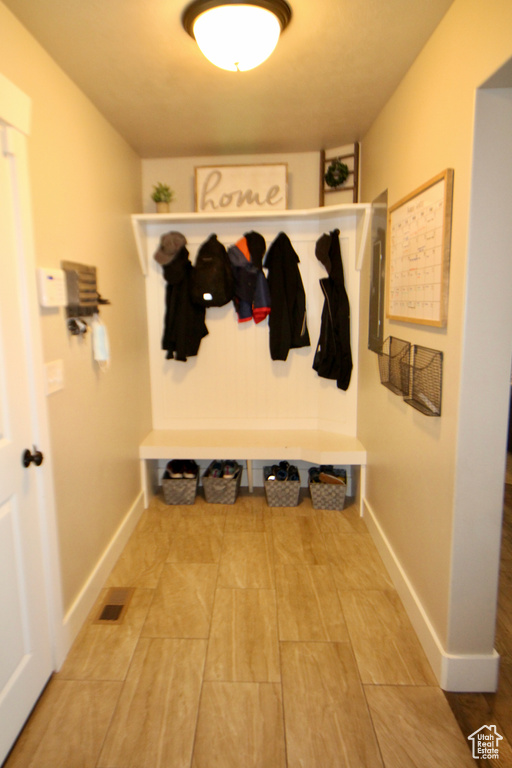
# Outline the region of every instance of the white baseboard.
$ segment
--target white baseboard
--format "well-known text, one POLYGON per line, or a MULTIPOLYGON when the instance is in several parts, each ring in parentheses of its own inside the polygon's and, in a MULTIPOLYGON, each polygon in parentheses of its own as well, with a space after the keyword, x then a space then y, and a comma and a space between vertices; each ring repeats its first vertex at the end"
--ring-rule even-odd
POLYGON ((499 667, 499 655, 495 651, 487 655, 455 655, 447 653, 429 619, 413 586, 409 580, 367 500, 363 500, 363 516, 366 524, 401 599, 440 686, 443 690, 457 692, 494 692, 497 687, 499 667))
POLYGON ((64 617, 60 634, 60 640, 56 654, 57 670, 61 667, 77 635, 88 616, 102 588, 125 546, 144 510, 143 494, 141 490, 93 569, 89 577, 64 617))
POLYGON ((457 692, 496 692, 498 684, 500 656, 495 650, 489 655, 464 655, 456 656, 445 654, 442 661, 442 670, 440 686, 443 690, 457 692))

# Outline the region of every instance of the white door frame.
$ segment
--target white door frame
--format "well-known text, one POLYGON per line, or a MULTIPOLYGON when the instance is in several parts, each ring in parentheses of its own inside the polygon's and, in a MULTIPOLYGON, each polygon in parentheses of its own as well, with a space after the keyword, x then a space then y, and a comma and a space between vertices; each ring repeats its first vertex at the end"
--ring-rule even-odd
POLYGON ((510 372, 512 345, 512 305, 510 296, 512 281, 512 223, 511 219, 512 199, 512 59, 476 92, 474 138, 465 297, 465 322, 462 349, 462 370, 459 403, 459 425, 454 510, 450 625, 448 636, 449 649, 468 646, 468 638, 476 651, 467 655, 473 671, 467 670, 462 655, 443 686, 448 690, 469 690, 490 691, 496 689, 499 664, 498 653, 492 651, 494 643, 500 561, 505 465, 510 387, 510 372))
MULTIPOLYGON (((23 245, 24 256, 23 263, 18 265, 22 290, 23 335, 25 340, 29 367, 32 433, 36 444, 44 454, 44 461, 37 473, 37 488, 38 514, 40 525, 45 576, 45 589, 48 605, 54 669, 58 669, 63 662, 67 649, 63 633, 63 611, 58 541, 50 437, 45 390, 44 361, 36 281, 36 264, 33 237, 32 212, 28 165, 26 156, 17 158, 17 165, 21 216, 18 224, 23 245)), ((0 73, 0 124, 23 133, 27 138, 30 134, 31 99, 0 73)), ((8 131, 1 132, 8 137, 8 131)), ((9 150, 7 145, 2 151, 9 150)))

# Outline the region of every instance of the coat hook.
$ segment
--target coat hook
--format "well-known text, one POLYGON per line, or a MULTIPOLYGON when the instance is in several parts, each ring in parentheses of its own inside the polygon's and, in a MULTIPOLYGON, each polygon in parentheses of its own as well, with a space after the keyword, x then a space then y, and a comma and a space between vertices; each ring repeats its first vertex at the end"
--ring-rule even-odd
POLYGON ((77 336, 84 336, 88 329, 87 323, 79 318, 71 318, 67 320, 67 325, 68 329, 71 334, 77 336))

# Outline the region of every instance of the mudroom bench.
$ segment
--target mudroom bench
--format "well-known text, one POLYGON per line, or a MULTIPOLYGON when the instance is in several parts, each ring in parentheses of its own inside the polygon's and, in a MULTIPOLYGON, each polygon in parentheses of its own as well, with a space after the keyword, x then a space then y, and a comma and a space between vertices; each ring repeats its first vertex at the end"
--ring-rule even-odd
POLYGON ((141 443, 139 451, 145 506, 149 505, 149 494, 152 483, 150 471, 156 460, 185 459, 206 459, 227 458, 246 462, 249 490, 253 491, 252 460, 273 460, 304 461, 316 464, 351 465, 360 466, 360 482, 359 493, 360 505, 364 495, 367 452, 357 437, 319 430, 192 430, 152 430, 141 443))

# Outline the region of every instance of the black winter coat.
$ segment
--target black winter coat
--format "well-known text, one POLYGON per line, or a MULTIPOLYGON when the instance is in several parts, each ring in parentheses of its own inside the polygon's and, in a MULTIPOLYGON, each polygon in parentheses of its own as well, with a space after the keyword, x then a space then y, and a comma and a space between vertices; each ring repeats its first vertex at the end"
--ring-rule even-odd
POLYGON ((329 276, 320 280, 320 285, 324 295, 324 305, 322 313, 320 334, 314 358, 313 367, 321 377, 337 381, 337 387, 346 391, 350 382, 353 364, 352 360, 350 338, 350 311, 349 302, 344 283, 344 276, 339 239, 339 230, 335 229, 328 235, 323 235, 317 242, 316 255, 327 268, 329 276))
POLYGON ((181 361, 186 361, 188 357, 197 355, 202 338, 208 334, 205 322, 205 307, 194 304, 190 299, 189 284, 193 267, 189 259, 189 251, 183 246, 169 263, 163 266, 163 273, 167 284, 166 289, 166 308, 162 341, 162 348, 167 351, 166 359, 175 359, 181 361))
POLYGON ((269 318, 270 351, 272 360, 286 360, 290 349, 310 346, 310 340, 307 326, 306 305, 305 293, 298 265, 299 259, 287 235, 280 232, 268 250, 264 266, 269 270, 267 278, 271 301, 271 311, 269 318))

